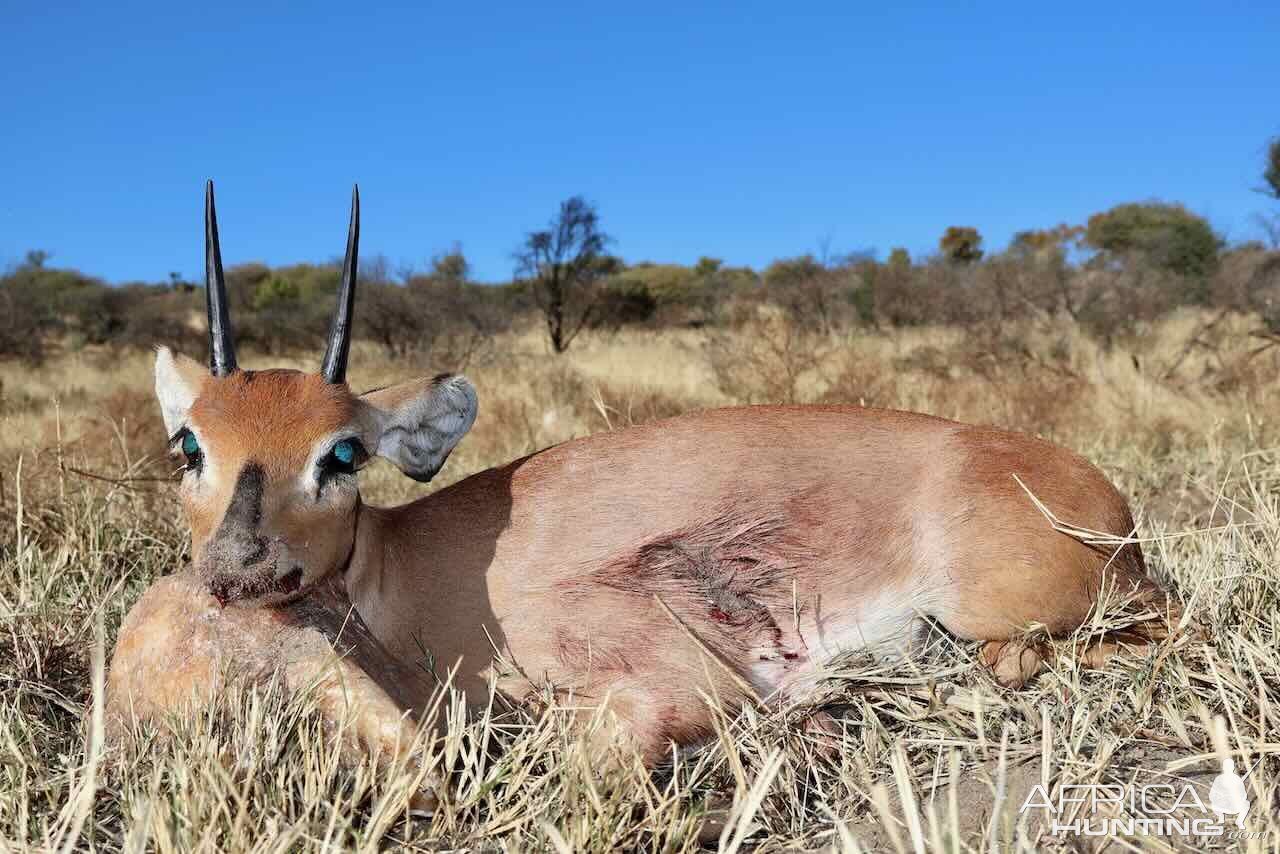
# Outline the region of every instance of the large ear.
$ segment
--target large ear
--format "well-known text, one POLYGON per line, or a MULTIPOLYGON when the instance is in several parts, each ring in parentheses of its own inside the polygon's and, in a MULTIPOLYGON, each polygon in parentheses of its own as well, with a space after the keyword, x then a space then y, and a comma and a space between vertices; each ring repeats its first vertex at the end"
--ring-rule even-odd
POLYGON ((165 426, 168 436, 173 436, 186 422, 188 413, 205 380, 209 376, 207 368, 194 360, 182 355, 175 356, 167 347, 161 346, 156 349, 155 370, 155 392, 159 401, 165 426))
POLYGON ((452 450, 471 427, 477 414, 478 402, 475 390, 465 376, 444 374, 428 379, 424 378, 365 393, 360 398, 369 408, 380 432, 375 453, 394 463, 408 476, 422 482, 429 481, 441 468, 452 450))

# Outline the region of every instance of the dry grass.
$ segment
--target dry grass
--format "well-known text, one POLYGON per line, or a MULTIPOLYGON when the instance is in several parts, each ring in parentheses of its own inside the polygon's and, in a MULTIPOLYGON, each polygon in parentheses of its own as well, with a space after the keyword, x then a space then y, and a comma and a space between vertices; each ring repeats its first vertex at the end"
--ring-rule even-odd
MULTIPOLYGON (((447 738, 427 749, 427 765, 380 774, 340 766, 307 701, 268 690, 231 696, 193 720, 173 722, 178 736, 104 753, 94 733, 95 682, 122 616, 148 583, 184 561, 185 538, 159 461, 162 431, 150 392, 150 358, 68 353, 35 372, 0 366, 0 847, 17 849, 172 850, 536 849, 562 851, 835 848, 841 850, 1277 850, 1279 843, 1280 730, 1280 351, 1256 352, 1252 318, 1230 317, 1206 330, 1206 317, 1188 312, 1168 319, 1109 350, 1057 321, 989 331, 923 328, 835 341, 760 324, 715 341, 698 332, 630 333, 584 340, 565 359, 548 355, 533 332, 507 338, 468 372, 481 392, 481 417, 446 469, 443 483, 565 438, 736 400, 775 397, 895 406, 1040 432, 1095 459, 1134 500, 1153 569, 1212 634, 1209 643, 1172 640, 1151 656, 1089 670, 1067 658, 1025 690, 1005 692, 973 664, 974 648, 941 640, 935 654, 890 668, 853 656, 836 663, 821 694, 800 707, 755 709, 719 721, 720 738, 651 776, 631 761, 603 773, 554 706, 540 713, 497 706, 467 720, 456 708, 447 738), (1247 774, 1250 840, 1144 835, 1096 838, 1047 836, 1044 810, 1018 811, 1035 783, 1055 797, 1077 784, 1194 782, 1206 804, 1208 783, 1228 753, 1247 774), (430 818, 409 814, 408 795, 427 770, 440 770, 451 783, 448 801, 430 818), (835 735, 816 737, 804 724, 818 707, 835 712, 835 735), (770 359, 789 352, 796 368, 770 374, 770 359)), ((353 385, 368 386, 448 366, 391 364, 361 349, 353 358, 353 385)), ((426 491, 379 464, 363 475, 365 493, 374 502, 404 501, 426 491)), ((1104 610, 1084 632, 1099 632, 1113 616, 1104 610)))

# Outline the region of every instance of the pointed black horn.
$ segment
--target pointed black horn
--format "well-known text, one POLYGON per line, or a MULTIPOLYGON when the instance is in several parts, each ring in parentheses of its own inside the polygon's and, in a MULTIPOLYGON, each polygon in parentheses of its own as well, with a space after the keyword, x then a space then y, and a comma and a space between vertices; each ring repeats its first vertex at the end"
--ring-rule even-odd
POLYGON ((330 332, 329 340, 322 364, 322 375, 329 384, 345 384, 351 337, 351 329, 358 265, 359 219, 359 199, 358 184, 353 189, 347 244, 336 310, 330 332))
POLYGON ((226 376, 237 368, 228 303, 223 273, 217 226, 213 184, 210 179, 206 185, 205 220, 206 299, 210 341, 209 352, 210 372, 215 376, 226 376))

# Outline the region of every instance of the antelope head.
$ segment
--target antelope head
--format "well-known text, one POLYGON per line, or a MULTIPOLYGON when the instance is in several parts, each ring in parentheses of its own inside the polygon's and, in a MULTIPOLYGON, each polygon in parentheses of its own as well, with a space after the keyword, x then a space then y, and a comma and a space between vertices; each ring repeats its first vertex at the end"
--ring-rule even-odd
POLYGON ((179 494, 191 529, 193 562, 212 595, 222 604, 277 604, 286 602, 347 565, 353 551, 360 508, 357 472, 374 455, 386 458, 415 480, 430 481, 476 418, 477 394, 465 377, 449 375, 422 378, 359 395, 350 392, 346 379, 358 261, 359 219, 358 187, 353 192, 347 244, 336 311, 320 372, 312 374, 293 370, 242 370, 237 365, 220 254, 213 190, 208 182, 205 209, 206 288, 210 343, 208 367, 159 347, 155 362, 155 384, 172 455, 183 464, 179 494))

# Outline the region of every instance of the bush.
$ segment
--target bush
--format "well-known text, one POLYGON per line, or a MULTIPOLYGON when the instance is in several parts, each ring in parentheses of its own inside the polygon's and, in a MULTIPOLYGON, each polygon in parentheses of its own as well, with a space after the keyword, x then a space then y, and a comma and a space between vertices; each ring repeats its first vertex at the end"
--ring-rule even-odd
POLYGON ((741 403, 798 403, 805 399, 807 389, 820 372, 822 361, 831 349, 830 341, 784 315, 764 309, 732 332, 716 332, 707 341, 705 351, 708 366, 720 391, 733 401, 741 403))
POLYGON ((411 322, 405 336, 410 343, 404 351, 422 354, 441 369, 461 370, 486 351, 494 336, 509 329, 521 297, 511 289, 470 284, 455 276, 431 275, 411 278, 403 292, 403 305, 411 322))
POLYGON ((1253 244, 1237 248, 1223 255, 1211 286, 1212 302, 1216 305, 1244 313, 1255 313, 1260 316, 1267 331, 1272 335, 1280 335, 1280 252, 1267 250, 1259 245, 1253 244))
MULTIPOLYGON (((1203 280, 1213 272, 1222 242, 1205 220, 1180 205, 1155 202, 1123 204, 1090 217, 1084 235, 1084 244, 1099 251, 1104 259, 1131 266, 1135 260, 1193 279, 1203 280)), ((1195 297, 1198 301, 1205 295, 1202 289, 1195 297)))
POLYGON ((939 243, 939 250, 946 259, 952 262, 967 264, 977 262, 983 257, 984 253, 981 247, 983 240, 977 228, 966 226, 952 226, 947 228, 939 243))
MULTIPOLYGON (((761 317, 781 318, 790 333, 834 341, 861 325, 901 326, 947 324, 971 327, 988 340, 1010 321, 1065 315, 1107 342, 1181 305, 1204 304, 1260 315, 1271 334, 1280 334, 1280 254, 1255 243, 1219 253, 1218 239, 1203 220, 1175 205, 1122 205, 1092 218, 1087 229, 1065 225, 1017 234, 1005 253, 978 257, 976 229, 952 228, 953 251, 915 263, 904 249, 894 249, 885 263, 857 256, 826 264, 807 254, 775 261, 760 274, 703 257, 694 266, 642 263, 624 269, 616 258, 600 255, 588 325, 596 330, 641 325, 657 328, 769 326, 761 317), (1083 232, 1097 254, 1083 264, 1074 262, 1069 249, 1083 232)), ((164 284, 111 286, 76 271, 47 267, 47 255, 32 253, 28 261, 0 277, 0 357, 38 362, 52 341, 111 348, 168 345, 184 347, 204 338, 204 290, 173 275, 164 284)), ((355 335, 376 343, 389 357, 424 357, 444 367, 461 368, 486 352, 491 337, 539 311, 528 280, 495 287, 470 283, 466 258, 456 249, 436 258, 428 274, 399 273, 405 284, 393 284, 384 259, 375 257, 362 266, 355 335)), ((340 271, 333 263, 272 268, 259 264, 240 265, 226 271, 236 340, 272 355, 321 348, 331 321, 340 271)), ((719 371, 726 391, 736 383, 726 362, 719 371)), ((769 385, 782 399, 792 395, 786 380, 769 385)), ((778 329, 764 329, 765 338, 786 342, 778 329)))
POLYGON ((763 273, 764 291, 767 299, 782 310, 789 319, 803 329, 825 335, 845 331, 860 322, 868 322, 872 319, 875 282, 877 267, 875 262, 853 257, 833 266, 821 265, 811 254, 774 262, 763 273))
POLYGON ((0 359, 13 358, 33 363, 40 363, 44 354, 43 340, 53 322, 47 305, 40 299, 37 291, 27 283, 17 281, 16 277, 10 276, 0 280, 0 359))

